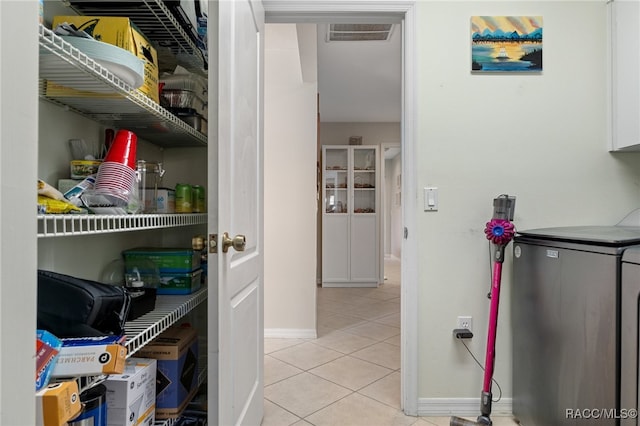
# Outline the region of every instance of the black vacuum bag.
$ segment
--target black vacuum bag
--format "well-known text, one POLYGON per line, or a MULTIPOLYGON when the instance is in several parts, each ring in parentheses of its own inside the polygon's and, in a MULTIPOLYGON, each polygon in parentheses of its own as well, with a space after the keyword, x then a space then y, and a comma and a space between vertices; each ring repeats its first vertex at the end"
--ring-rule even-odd
POLYGON ((131 297, 124 287, 110 285, 44 270, 38 270, 38 282, 37 315, 38 328, 46 330, 61 338, 113 335, 123 335, 125 323, 131 304, 131 297))

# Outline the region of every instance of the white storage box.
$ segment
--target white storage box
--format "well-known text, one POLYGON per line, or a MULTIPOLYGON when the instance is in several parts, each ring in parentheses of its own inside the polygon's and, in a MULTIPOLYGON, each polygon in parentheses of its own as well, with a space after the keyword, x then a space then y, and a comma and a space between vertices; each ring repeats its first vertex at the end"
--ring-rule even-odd
POLYGON ((107 419, 108 425, 121 426, 151 425, 155 422, 156 389, 156 377, 157 363, 156 359, 136 358, 129 358, 126 363, 125 370, 122 375, 111 375, 104 383, 107 389, 107 419))

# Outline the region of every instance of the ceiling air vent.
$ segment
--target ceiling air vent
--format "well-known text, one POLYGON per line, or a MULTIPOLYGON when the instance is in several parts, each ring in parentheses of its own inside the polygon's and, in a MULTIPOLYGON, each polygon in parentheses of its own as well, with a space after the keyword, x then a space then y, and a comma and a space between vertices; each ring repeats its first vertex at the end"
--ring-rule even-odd
POLYGON ((390 37, 393 28, 393 24, 330 24, 328 27, 327 41, 331 42, 336 41, 387 41, 390 37))

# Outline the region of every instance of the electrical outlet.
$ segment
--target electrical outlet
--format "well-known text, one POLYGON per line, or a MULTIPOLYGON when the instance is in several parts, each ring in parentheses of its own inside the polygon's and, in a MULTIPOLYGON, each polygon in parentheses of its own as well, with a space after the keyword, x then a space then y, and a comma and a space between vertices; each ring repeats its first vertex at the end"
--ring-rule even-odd
POLYGON ((457 329, 466 329, 472 332, 473 330, 473 320, 471 316, 458 316, 457 319, 457 329))

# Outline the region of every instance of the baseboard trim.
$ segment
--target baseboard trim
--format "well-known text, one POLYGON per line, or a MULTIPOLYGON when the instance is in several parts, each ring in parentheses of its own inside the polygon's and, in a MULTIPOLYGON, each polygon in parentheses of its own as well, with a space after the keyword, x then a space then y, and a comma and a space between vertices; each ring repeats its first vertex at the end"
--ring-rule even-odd
POLYGON ((264 338, 294 338, 313 339, 317 338, 317 333, 315 329, 296 329, 274 328, 269 329, 264 329, 264 338))
MULTIPOLYGON (((418 416, 447 416, 451 415, 464 416, 476 416, 480 414, 480 398, 420 398, 418 402, 418 416)), ((507 416, 512 415, 512 398, 501 398, 500 401, 492 403, 492 410, 491 414, 497 416, 507 416)))

